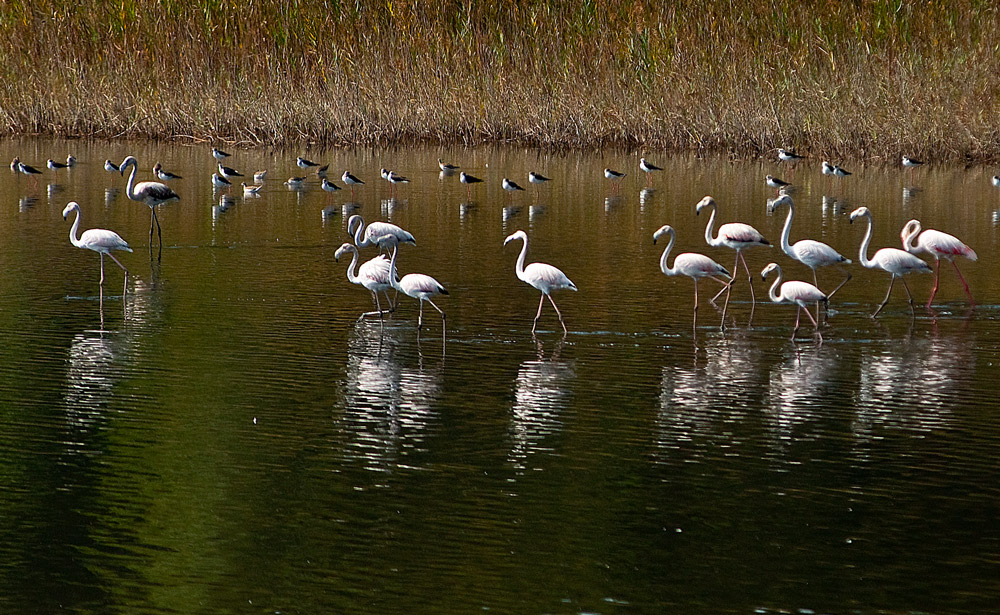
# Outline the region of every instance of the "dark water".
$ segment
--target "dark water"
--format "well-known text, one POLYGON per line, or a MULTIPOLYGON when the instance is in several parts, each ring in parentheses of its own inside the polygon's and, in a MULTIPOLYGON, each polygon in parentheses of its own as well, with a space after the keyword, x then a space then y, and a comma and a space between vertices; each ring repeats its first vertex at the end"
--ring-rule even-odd
MULTIPOLYGON (((0 188, 0 473, 0 607, 4 613, 821 613, 990 613, 1000 592, 1000 421, 997 417, 1000 281, 996 268, 998 192, 988 183, 992 170, 860 168, 844 182, 825 182, 815 160, 792 173, 779 165, 684 158, 655 160, 668 168, 645 193, 633 157, 615 153, 553 157, 515 150, 308 152, 338 171, 349 169, 369 182, 354 194, 286 190, 297 152, 236 151, 228 164, 244 171, 270 169, 262 198, 226 201, 210 186, 210 147, 4 140, 0 154, 39 166, 72 152, 82 161, 73 171, 46 172, 37 183, 9 173, 0 188), (694 204, 707 193, 720 203, 720 222, 747 221, 777 243, 784 217, 766 214, 765 172, 798 184, 792 239, 821 238, 854 260, 865 227, 846 221, 850 210, 864 204, 875 214, 874 248, 898 244, 898 230, 910 217, 959 236, 979 252, 979 262, 960 262, 979 304, 971 311, 957 280, 946 273, 934 312, 919 307, 912 319, 900 288, 877 322, 869 318, 889 283, 885 276, 853 266, 854 279, 837 295, 822 346, 807 327, 791 342, 794 308, 760 303, 752 313, 744 279, 736 288, 725 333, 704 284, 697 330, 691 327, 691 280, 662 276, 651 233, 664 223, 678 229, 678 250, 702 251, 731 268, 732 253, 703 243, 705 216, 694 216, 694 204), (333 261, 350 212, 399 223, 418 238, 399 253, 400 271, 432 274, 451 291, 437 302, 448 313, 446 349, 434 310, 418 342, 415 302, 406 298, 386 324, 354 322, 371 298, 345 279, 346 262, 333 261), (124 181, 100 167, 129 153, 139 157, 143 180, 156 160, 186 178, 174 185, 183 200, 159 208, 165 246, 160 260, 149 257, 149 209, 124 198, 124 181), (571 331, 566 339, 547 305, 535 340, 529 333, 539 294, 513 276, 517 247, 502 240, 519 227, 532 237, 528 257, 561 267, 581 290, 555 295, 571 331), (61 213, 69 199, 82 203, 83 226, 116 229, 136 250, 121 257, 136 279, 122 302, 121 273, 109 260, 104 305, 98 297, 98 255, 71 247, 61 213), (438 177, 439 155, 488 180, 468 198, 457 177, 438 177), (532 168, 555 179, 508 202, 498 182, 505 174, 524 184, 532 168), (412 178, 393 201, 377 173, 385 165, 412 178), (600 172, 606 165, 630 172, 616 197, 600 172)), ((775 259, 790 278, 809 279, 809 272, 774 249, 748 252, 754 274, 775 259)), ((933 279, 909 279, 921 306, 933 279)), ((837 273, 825 271, 820 285, 836 283, 837 273)))

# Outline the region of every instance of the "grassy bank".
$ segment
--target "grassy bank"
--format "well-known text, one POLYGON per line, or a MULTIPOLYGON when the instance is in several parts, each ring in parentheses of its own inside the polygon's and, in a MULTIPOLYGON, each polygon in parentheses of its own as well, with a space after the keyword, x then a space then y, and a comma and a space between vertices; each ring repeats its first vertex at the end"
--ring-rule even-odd
POLYGON ((0 124, 6 132, 108 137, 135 136, 221 141, 239 144, 288 144, 305 140, 334 145, 435 141, 454 143, 510 142, 548 147, 613 147, 728 151, 737 156, 755 156, 777 146, 793 146, 821 155, 895 159, 901 151, 934 160, 1000 160, 1000 12, 994 4, 969 0, 870 3, 772 1, 651 3, 605 0, 465 2, 270 0, 125 0, 0 2, 0 124))

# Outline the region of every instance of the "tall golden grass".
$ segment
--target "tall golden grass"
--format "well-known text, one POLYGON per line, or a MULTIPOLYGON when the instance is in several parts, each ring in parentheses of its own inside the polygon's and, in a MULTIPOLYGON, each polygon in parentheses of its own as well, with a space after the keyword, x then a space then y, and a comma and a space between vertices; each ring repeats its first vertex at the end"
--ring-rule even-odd
POLYGON ((222 141, 237 144, 287 144, 307 142, 335 145, 423 142, 461 143, 506 142, 545 147, 611 147, 724 151, 741 158, 789 145, 823 155, 894 159, 902 152, 939 161, 1000 159, 1000 11, 994 3, 968 0, 842 2, 780 0, 651 2, 631 0, 438 1, 183 0, 0 0, 0 123, 7 132, 105 137, 134 136, 222 141))

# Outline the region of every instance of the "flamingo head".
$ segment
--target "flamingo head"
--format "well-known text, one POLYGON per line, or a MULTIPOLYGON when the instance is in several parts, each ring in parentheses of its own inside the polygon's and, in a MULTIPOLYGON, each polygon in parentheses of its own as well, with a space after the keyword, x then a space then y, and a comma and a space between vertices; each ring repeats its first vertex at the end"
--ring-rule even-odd
POLYGON ((70 201, 64 209, 62 213, 64 220, 66 219, 71 212, 75 211, 79 211, 79 204, 75 201, 70 201))
POLYGON ((335 253, 335 260, 339 261, 340 257, 349 252, 356 252, 356 248, 353 244, 349 243, 344 243, 335 253))
POLYGON ((347 230, 349 235, 353 236, 354 234, 355 227, 359 225, 363 225, 364 223, 362 216, 358 214, 355 214, 349 217, 347 225, 347 230))
POLYGON ((902 229, 900 235, 902 242, 903 240, 904 245, 910 242, 910 239, 919 235, 921 228, 921 224, 917 219, 912 219, 906 223, 902 229))
POLYGON ((852 224, 855 219, 864 216, 871 217, 870 210, 866 207, 862 206, 853 211, 850 215, 850 221, 852 224))
POLYGON ((125 158, 119 166, 119 170, 121 175, 123 176, 125 172, 126 167, 130 165, 134 166, 138 166, 138 162, 135 157, 130 155, 125 158))
POLYGON ((772 212, 776 211, 778 207, 786 204, 791 208, 793 204, 791 197, 784 193, 780 193, 779 196, 769 203, 768 207, 768 211, 772 212))
POLYGON ((716 207, 716 203, 711 196, 707 195, 701 199, 696 206, 696 215, 699 214, 702 209, 709 207, 716 207))
POLYGON ((762 270, 761 275, 762 279, 766 279, 772 272, 776 271, 780 274, 780 266, 774 262, 770 263, 762 270))
POLYGON ((525 232, 522 230, 518 230, 504 239, 504 245, 506 245, 510 242, 519 239, 526 240, 527 237, 525 232))
POLYGON ((653 235, 653 239, 654 245, 657 241, 657 240, 666 235, 674 236, 675 232, 672 226, 668 225, 662 225, 653 235))

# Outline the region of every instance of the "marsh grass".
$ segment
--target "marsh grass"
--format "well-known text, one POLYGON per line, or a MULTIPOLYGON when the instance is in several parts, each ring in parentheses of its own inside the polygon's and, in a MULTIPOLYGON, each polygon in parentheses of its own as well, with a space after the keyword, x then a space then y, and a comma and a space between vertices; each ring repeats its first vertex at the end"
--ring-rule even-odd
POLYGON ((1000 59, 1000 14, 994 4, 969 0, 916 2, 797 2, 793 0, 649 3, 606 0, 465 2, 269 0, 160 0, 43 0, 16 2, 0 0, 0 124, 10 133, 44 133, 68 136, 177 138, 247 144, 321 143, 329 146, 418 142, 461 143, 506 142, 554 148, 611 147, 726 151, 735 156, 756 156, 778 146, 797 147, 819 155, 896 159, 900 152, 935 160, 986 160, 1000 158, 1000 59))

